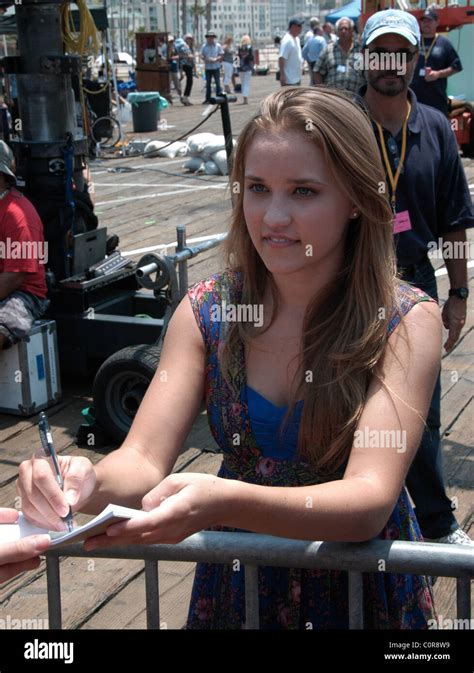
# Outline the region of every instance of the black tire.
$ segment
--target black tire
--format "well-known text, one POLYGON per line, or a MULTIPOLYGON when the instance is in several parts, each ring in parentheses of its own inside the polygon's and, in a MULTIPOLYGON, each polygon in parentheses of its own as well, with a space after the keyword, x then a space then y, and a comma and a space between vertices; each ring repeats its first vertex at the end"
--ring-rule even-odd
POLYGON ((94 121, 91 131, 91 136, 95 143, 99 144, 102 149, 110 149, 118 143, 120 139, 121 131, 119 121, 112 117, 100 117, 94 121))
POLYGON ((128 432, 145 393, 153 377, 159 362, 161 351, 161 347, 154 345, 139 345, 124 348, 110 356, 101 366, 96 375, 93 386, 94 405, 98 424, 106 433, 119 442, 123 441, 128 432))

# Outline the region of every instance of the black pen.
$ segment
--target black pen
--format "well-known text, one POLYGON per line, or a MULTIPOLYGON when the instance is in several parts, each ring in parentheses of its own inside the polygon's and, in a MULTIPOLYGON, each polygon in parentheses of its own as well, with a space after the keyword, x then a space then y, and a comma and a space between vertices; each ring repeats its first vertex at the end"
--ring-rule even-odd
MULTIPOLYGON (((43 451, 46 457, 52 459, 55 475, 60 488, 64 491, 64 483, 58 461, 48 420, 45 413, 41 412, 39 415, 39 422, 38 427, 43 451)), ((63 519, 66 523, 70 533, 73 529, 73 517, 71 507, 69 507, 69 512, 63 519)))

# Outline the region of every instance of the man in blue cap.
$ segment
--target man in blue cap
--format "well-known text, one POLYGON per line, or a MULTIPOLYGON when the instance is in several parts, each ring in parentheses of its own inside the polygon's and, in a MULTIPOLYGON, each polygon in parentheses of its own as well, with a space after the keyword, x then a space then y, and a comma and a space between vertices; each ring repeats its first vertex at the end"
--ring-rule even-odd
POLYGON ((450 41, 446 38, 436 33, 439 22, 439 16, 435 9, 428 8, 421 18, 421 50, 415 70, 412 86, 419 102, 435 107, 444 114, 448 115, 447 78, 463 70, 459 56, 450 41))
MULTIPOLYGON (((443 347, 449 352, 458 340, 466 318, 467 289, 466 228, 474 226, 474 219, 469 191, 453 132, 447 120, 438 110, 417 102, 416 95, 409 88, 419 55, 420 31, 415 17, 406 11, 386 10, 373 14, 367 22, 362 37, 362 44, 367 84, 359 92, 359 100, 370 116, 387 174, 387 185, 394 214, 393 229, 399 270, 403 278, 437 299, 436 278, 427 253, 441 244, 451 288, 442 312, 444 326, 450 333, 443 347), (462 248, 462 253, 455 258, 448 251, 462 248)), ((452 501, 446 496, 441 464, 440 437, 440 382, 438 378, 421 443, 407 478, 407 485, 416 507, 416 513, 424 538, 439 542, 473 544, 454 517, 452 501)))

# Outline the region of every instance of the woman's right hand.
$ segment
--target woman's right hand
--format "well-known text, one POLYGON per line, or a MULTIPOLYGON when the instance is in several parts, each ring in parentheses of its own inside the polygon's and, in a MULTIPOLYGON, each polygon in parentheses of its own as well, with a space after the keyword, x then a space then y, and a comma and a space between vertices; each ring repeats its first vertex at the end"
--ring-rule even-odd
POLYGON ((66 526, 62 518, 68 515, 70 505, 73 511, 78 510, 84 502, 88 500, 95 488, 96 482, 96 473, 90 460, 84 457, 68 456, 57 456, 64 482, 64 492, 60 489, 55 475, 47 458, 33 456, 31 460, 23 461, 20 466, 17 484, 17 490, 22 499, 21 508, 25 516, 36 525, 53 530, 64 530, 66 526))

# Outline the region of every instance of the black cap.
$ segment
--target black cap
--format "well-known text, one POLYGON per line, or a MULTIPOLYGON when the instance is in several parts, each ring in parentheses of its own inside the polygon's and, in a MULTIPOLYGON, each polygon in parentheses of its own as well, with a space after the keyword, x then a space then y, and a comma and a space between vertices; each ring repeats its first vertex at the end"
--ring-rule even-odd
POLYGON ((289 28, 290 28, 294 25, 301 26, 299 27, 303 26, 304 22, 304 21, 296 17, 289 19, 289 28))
POLYGON ((422 18, 426 17, 436 21, 438 21, 439 17, 439 16, 435 9, 429 8, 431 9, 426 9, 424 13, 422 18))

